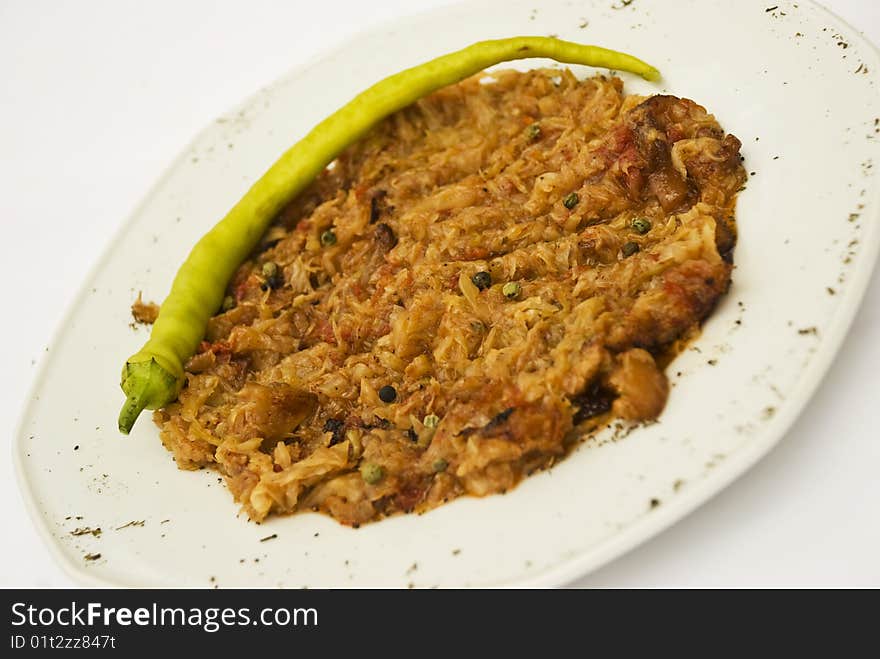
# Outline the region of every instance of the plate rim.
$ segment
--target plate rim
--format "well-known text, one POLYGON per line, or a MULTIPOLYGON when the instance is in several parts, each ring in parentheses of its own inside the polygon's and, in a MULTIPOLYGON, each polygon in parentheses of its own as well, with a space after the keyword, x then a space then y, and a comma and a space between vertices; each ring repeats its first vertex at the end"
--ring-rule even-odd
MULTIPOLYGON (((715 469, 713 477, 690 484, 691 496, 674 498, 650 514, 638 518, 584 552, 570 556, 530 576, 514 577, 474 588, 543 588, 563 586, 600 568, 668 529, 713 498, 747 472, 782 441, 815 394, 840 351, 864 299, 880 258, 880 186, 876 183, 871 190, 875 213, 869 219, 874 226, 874 234, 868 234, 860 260, 867 265, 852 270, 852 277, 823 336, 824 349, 813 357, 789 395, 795 403, 783 406, 758 438, 744 445, 715 469)), ((14 476, 27 514, 49 554, 65 574, 80 585, 88 587, 145 587, 141 584, 103 577, 76 564, 63 552, 36 500, 36 494, 28 481, 25 466, 25 426, 53 361, 53 351, 94 280, 112 255, 112 247, 121 239, 156 193, 187 158, 190 151, 215 125, 218 118, 228 116, 249 105, 263 93, 303 73, 318 62, 331 58, 348 49, 351 43, 382 31, 477 5, 493 5, 496 0, 458 1, 405 14, 351 34, 332 44, 319 49, 310 57, 261 86, 199 129, 166 166, 141 196, 123 221, 111 232, 98 256, 89 268, 76 294, 71 298, 51 335, 35 376, 26 392, 25 403, 15 425, 10 445, 14 476)), ((846 32, 847 39, 856 41, 875 57, 875 66, 880 66, 880 48, 839 15, 815 0, 799 0, 802 4, 824 14, 846 32)))

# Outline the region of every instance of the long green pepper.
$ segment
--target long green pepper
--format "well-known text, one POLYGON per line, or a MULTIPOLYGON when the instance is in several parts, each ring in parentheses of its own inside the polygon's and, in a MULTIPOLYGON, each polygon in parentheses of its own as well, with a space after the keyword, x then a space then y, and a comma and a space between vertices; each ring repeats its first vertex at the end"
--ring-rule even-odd
POLYGON ((149 339, 140 351, 128 359, 122 373, 122 388, 127 397, 119 416, 119 430, 127 435, 143 409, 158 409, 176 399, 184 380, 184 364, 194 353, 203 337, 208 320, 221 306, 228 283, 237 268, 251 252, 277 213, 309 184, 342 151, 367 133, 377 122, 439 88, 455 83, 488 67, 506 61, 537 57, 549 58, 561 62, 628 71, 650 80, 660 79, 659 70, 632 56, 596 46, 584 45, 548 37, 515 37, 506 39, 483 41, 390 76, 370 87, 320 123, 280 157, 218 224, 198 241, 177 273, 168 296, 162 305, 149 339))

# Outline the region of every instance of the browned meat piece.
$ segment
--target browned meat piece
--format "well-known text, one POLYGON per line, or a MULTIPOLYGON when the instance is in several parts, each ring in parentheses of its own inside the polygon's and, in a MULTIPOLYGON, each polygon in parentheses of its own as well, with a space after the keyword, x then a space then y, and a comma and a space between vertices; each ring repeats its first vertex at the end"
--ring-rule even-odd
POLYGON ((299 424, 315 411, 317 404, 316 396, 308 392, 297 390, 284 383, 274 382, 267 386, 252 381, 243 386, 237 395, 242 402, 240 415, 229 423, 229 430, 246 439, 257 437, 270 442, 276 442, 292 434, 299 424))
POLYGON ((617 358, 619 365, 608 378, 609 383, 618 395, 612 405, 612 413, 621 418, 631 420, 642 420, 656 418, 664 408, 668 392, 668 381, 658 368, 651 354, 644 350, 636 348, 620 354, 617 358))

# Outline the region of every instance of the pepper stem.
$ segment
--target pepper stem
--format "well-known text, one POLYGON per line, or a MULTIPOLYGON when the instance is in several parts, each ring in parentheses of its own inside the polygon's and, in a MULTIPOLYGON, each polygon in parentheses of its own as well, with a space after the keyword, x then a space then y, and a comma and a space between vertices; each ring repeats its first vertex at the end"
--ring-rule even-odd
POLYGON ((123 372, 122 387, 126 395, 126 400, 119 414, 118 425, 120 431, 127 436, 141 412, 145 409, 157 409, 168 403, 176 397, 178 389, 176 377, 161 366, 154 357, 148 361, 128 362, 123 372))
POLYGON ((142 411, 146 408, 147 402, 142 392, 135 392, 127 396, 126 400, 120 412, 118 423, 119 430, 124 434, 128 435, 135 422, 142 411))

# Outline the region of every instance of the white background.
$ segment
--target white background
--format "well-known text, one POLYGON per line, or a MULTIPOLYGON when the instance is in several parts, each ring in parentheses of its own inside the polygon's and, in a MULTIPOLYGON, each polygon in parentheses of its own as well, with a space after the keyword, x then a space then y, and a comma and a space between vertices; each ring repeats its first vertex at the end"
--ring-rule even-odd
MULTIPOLYGON (((206 124, 260 87, 350 35, 400 15, 443 4, 443 0, 323 0, 319 2, 132 0, 0 0, 0 282, 4 282, 0 296, 0 430, 11 440, 23 402, 47 344, 79 286, 120 225, 172 160, 206 124)), ((880 362, 880 272, 875 272, 867 297, 844 346, 821 388, 783 442, 748 474, 689 517, 640 548, 575 583, 580 586, 880 586, 880 398, 877 374, 880 362)), ((23 510, 7 447, 0 455, 0 501, 4 501, 3 538, 0 544, 0 586, 64 586, 72 583, 51 560, 23 510)), ((825 0, 825 4, 876 43, 880 43, 880 4, 874 0, 825 0)))

